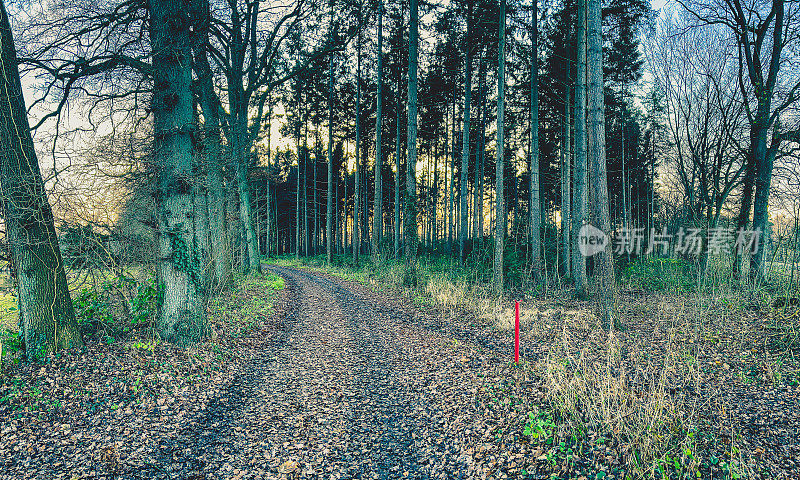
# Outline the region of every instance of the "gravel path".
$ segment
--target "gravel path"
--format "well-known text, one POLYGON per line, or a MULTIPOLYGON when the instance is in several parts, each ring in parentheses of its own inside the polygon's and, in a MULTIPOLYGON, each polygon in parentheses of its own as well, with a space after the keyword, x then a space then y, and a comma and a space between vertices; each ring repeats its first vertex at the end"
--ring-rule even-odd
POLYGON ((354 292, 337 281, 298 269, 269 267, 284 278, 291 293, 283 319, 282 338, 273 339, 273 347, 241 364, 233 383, 209 406, 207 415, 183 431, 169 454, 161 458, 162 473, 187 475, 191 478, 368 478, 472 478, 472 449, 484 431, 471 423, 478 418, 476 395, 483 378, 477 373, 498 360, 430 329, 414 325, 414 317, 364 290, 354 292))

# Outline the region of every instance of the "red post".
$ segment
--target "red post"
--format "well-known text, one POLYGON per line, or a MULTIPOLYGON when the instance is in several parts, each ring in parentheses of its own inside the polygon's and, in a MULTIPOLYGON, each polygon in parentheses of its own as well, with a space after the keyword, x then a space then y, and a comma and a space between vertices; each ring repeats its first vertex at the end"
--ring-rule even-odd
POLYGON ((514 354, 515 364, 519 364, 519 354, 520 332, 519 307, 519 301, 515 301, 515 336, 514 343, 515 341, 514 350, 514 354))

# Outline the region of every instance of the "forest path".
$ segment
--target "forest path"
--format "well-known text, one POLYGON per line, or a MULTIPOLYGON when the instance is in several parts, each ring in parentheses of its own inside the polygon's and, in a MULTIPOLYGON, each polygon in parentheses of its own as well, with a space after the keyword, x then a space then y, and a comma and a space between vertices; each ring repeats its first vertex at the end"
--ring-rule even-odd
POLYGON ((205 478, 204 474, 233 478, 471 478, 472 450, 485 432, 473 422, 480 418, 475 398, 489 364, 499 364, 500 360, 436 331, 414 324, 414 314, 380 295, 307 270, 272 266, 268 269, 284 278, 291 298, 284 313, 282 338, 274 340, 274 348, 255 358, 212 406, 207 419, 185 433, 181 458, 172 470, 205 478))

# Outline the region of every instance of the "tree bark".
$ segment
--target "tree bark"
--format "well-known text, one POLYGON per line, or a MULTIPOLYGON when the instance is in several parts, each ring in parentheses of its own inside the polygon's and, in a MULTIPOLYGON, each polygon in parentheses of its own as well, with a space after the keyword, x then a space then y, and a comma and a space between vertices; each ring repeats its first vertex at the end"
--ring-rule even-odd
MULTIPOLYGON (((601 7, 601 0, 589 0, 587 16, 588 33, 587 40, 588 48, 587 61, 589 80, 589 118, 590 122, 589 139, 589 156, 591 160, 592 180, 593 184, 592 215, 596 227, 603 231, 606 235, 610 235, 609 202, 608 198, 605 147, 605 136, 604 97, 601 7)), ((599 295, 602 322, 608 329, 612 329, 616 320, 617 305, 615 277, 611 242, 607 241, 604 250, 597 254, 595 261, 596 271, 595 280, 599 295)))
POLYGON ((25 342, 26 355, 29 360, 42 359, 50 351, 83 345, 69 293, 51 207, 48 200, 30 132, 18 68, 18 64, 10 22, 4 3, 0 0, 0 188, 7 236, 11 249, 11 259, 17 274, 18 305, 21 322, 20 331, 25 342))
POLYGON ((574 164, 573 227, 572 240, 573 249, 572 254, 572 272, 575 285, 576 296, 580 298, 586 297, 588 290, 588 281, 586 269, 586 258, 580 251, 578 247, 580 240, 579 233, 587 218, 588 198, 587 168, 586 107, 586 58, 587 54, 586 35, 586 0, 578 0, 577 27, 576 35, 577 39, 577 67, 575 87, 574 110, 574 149, 575 153, 574 164))
POLYGON ((506 44, 505 33, 505 26, 506 22, 505 15, 506 5, 505 0, 500 0, 499 27, 498 74, 497 116, 496 167, 496 211, 495 246, 493 269, 493 281, 494 289, 497 294, 503 294, 503 266, 504 244, 506 229, 506 223, 504 203, 504 164, 505 160, 504 141, 505 80, 505 48, 506 44))
POLYGON ((408 285, 416 285, 416 277, 417 245, 418 240, 417 225, 416 181, 418 105, 417 101, 418 40, 418 0, 410 0, 409 49, 408 88, 407 148, 406 175, 406 192, 404 222, 404 237, 405 269, 404 282, 408 285))

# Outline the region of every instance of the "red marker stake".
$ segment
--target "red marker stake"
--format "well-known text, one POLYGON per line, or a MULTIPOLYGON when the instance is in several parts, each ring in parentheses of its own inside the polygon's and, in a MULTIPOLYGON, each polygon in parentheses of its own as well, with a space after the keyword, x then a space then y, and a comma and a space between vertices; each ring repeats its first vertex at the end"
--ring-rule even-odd
POLYGON ((517 300, 515 303, 515 337, 514 341, 515 343, 514 348, 514 352, 515 364, 519 364, 519 352, 520 332, 519 309, 519 303, 517 300))

